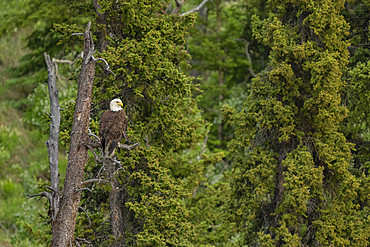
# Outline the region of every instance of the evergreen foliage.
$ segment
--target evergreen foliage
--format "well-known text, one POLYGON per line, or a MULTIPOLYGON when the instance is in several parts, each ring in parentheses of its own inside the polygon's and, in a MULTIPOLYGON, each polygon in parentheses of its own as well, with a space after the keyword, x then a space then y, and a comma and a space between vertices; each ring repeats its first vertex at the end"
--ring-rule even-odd
MULTIPOLYGON (((63 2, 54 0, 50 1, 27 0, 25 1, 7 1, 4 7, 8 10, 1 12, 0 37, 4 37, 17 34, 21 30, 27 30, 27 37, 23 46, 29 51, 20 59, 20 63, 15 66, 9 66, 6 71, 12 76, 4 82, 4 86, 12 91, 7 97, 13 105, 25 111, 29 111, 31 115, 37 114, 40 110, 32 99, 28 101, 27 96, 32 93, 39 83, 47 80, 47 75, 43 53, 46 51, 53 57, 64 58, 70 58, 70 53, 66 52, 64 47, 56 45, 61 37, 52 32, 53 24, 58 23, 80 24, 88 22, 82 14, 82 12, 72 11, 63 2)), ((67 73, 69 68, 61 65, 59 71, 67 73)), ((39 125, 31 117, 28 123, 39 125)))
MULTIPOLYGON (((219 161, 223 157, 222 153, 207 155, 207 148, 202 144, 210 125, 204 123, 192 94, 197 88, 193 86, 191 77, 186 76, 182 71, 188 67, 186 60, 190 58, 185 49, 185 34, 192 26, 195 18, 191 15, 185 17, 161 14, 164 2, 153 1, 126 1, 98 2, 102 5, 98 12, 107 16, 108 23, 102 28, 99 17, 91 24, 97 38, 102 31, 109 43, 105 51, 98 42, 98 50, 103 51, 93 56, 105 58, 117 77, 110 76, 101 70, 96 73, 93 92, 94 102, 90 127, 97 135, 101 113, 109 108, 110 100, 117 97, 122 99, 127 116, 132 122, 127 131, 132 141, 141 143, 141 148, 128 152, 121 151, 117 156, 124 164, 124 171, 120 171, 117 176, 121 182, 125 217, 123 224, 125 231, 124 241, 129 245, 160 246, 167 244, 175 246, 189 246, 209 243, 206 235, 213 235, 214 242, 225 241, 225 234, 217 236, 221 229, 213 230, 205 213, 210 208, 198 208, 206 203, 210 205, 216 205, 220 198, 203 199, 196 197, 197 191, 216 191, 215 187, 206 184, 205 165, 219 161)), ((93 219, 92 224, 96 226, 109 216, 108 197, 109 187, 96 185, 91 196, 86 194, 81 202, 93 219)), ((99 237, 110 231, 109 227, 100 227, 93 231, 85 225, 76 229, 76 236, 82 236, 95 244, 105 245, 111 243, 112 237, 99 237)), ((74 106, 70 105, 63 113, 61 136, 63 142, 68 144, 70 127, 74 106)), ((70 32, 80 32, 75 27, 61 24, 56 26, 56 30, 61 33, 69 29, 69 33, 64 33, 67 41, 70 32)), ((97 175, 99 168, 94 168, 93 161, 86 168, 86 179, 97 175)), ((220 215, 220 208, 215 207, 211 210, 219 212, 211 216, 216 217, 220 215)), ((79 219, 86 221, 86 217, 82 212, 79 219)))
MULTIPOLYGON (((121 98, 130 121, 128 133, 132 141, 141 143, 141 147, 130 151, 115 150, 124 167, 115 173, 120 185, 123 209, 125 235, 119 240, 129 246, 369 246, 369 183, 368 174, 370 154, 369 93, 370 84, 369 47, 370 2, 366 0, 350 1, 316 0, 308 1, 286 0, 266 0, 209 1, 200 14, 196 13, 183 17, 168 14, 177 2, 151 0, 107 1, 53 1, 28 0, 0 2, 0 82, 0 180, 0 223, 8 230, 0 229, 0 246, 43 246, 49 244, 51 229, 46 223, 48 204, 34 200, 25 201, 25 193, 33 194, 43 190, 48 183, 47 156, 41 131, 48 132, 48 104, 45 63, 42 54, 46 50, 53 58, 75 61, 73 65, 60 65, 58 83, 62 117, 61 142, 68 152, 74 109, 74 102, 81 60, 76 60, 82 49, 82 38, 69 34, 82 31, 89 20, 93 22, 92 28, 96 50, 95 57, 106 58, 117 78, 103 70, 104 62, 97 62, 90 128, 97 135, 101 113, 108 109, 111 98, 121 98), (188 76, 189 65, 201 77, 198 81, 188 76), (28 37, 24 47, 20 48, 23 37, 28 37), (250 69, 259 74, 254 80, 250 69), (251 61, 246 55, 246 40, 251 61), (227 150, 225 143, 233 138, 227 150), (221 143, 218 135, 222 124, 221 143), (25 54, 18 64, 17 59, 25 54)), ((93 193, 83 190, 81 204, 90 218, 80 209, 78 215, 75 234, 81 246, 112 246, 116 243, 109 222, 111 184, 88 184, 93 193)), ((91 155, 85 170, 85 179, 104 177, 105 173, 91 155)), ((197 6, 202 0, 186 0, 180 12, 185 12, 197 6)), ((66 162, 62 154, 59 162, 62 183, 66 162)))
MULTIPOLYGON (((366 169, 370 157, 369 154, 369 140, 370 136, 369 119, 368 121, 369 113, 368 111, 369 99, 368 95, 369 83, 367 79, 369 76, 369 67, 368 63, 369 59, 369 52, 368 45, 370 41, 368 36, 369 24, 368 14, 370 11, 370 3, 367 1, 358 1, 353 3, 347 3, 348 7, 344 12, 346 19, 350 22, 351 27, 349 36, 351 40, 351 46, 348 48, 351 56, 349 66, 350 69, 347 75, 347 87, 343 90, 342 97, 344 102, 349 109, 349 113, 342 125, 342 130, 348 140, 356 145, 353 151, 352 150, 354 167, 359 170, 366 169)), ((357 172, 356 175, 360 176, 361 172, 357 172)))
POLYGON ((259 44, 252 36, 251 18, 254 13, 264 19, 267 13, 265 6, 265 1, 238 1, 232 4, 227 1, 218 0, 212 4, 207 4, 204 10, 205 14, 199 15, 196 27, 191 30, 189 37, 188 48, 189 52, 192 56, 192 70, 201 75, 200 86, 201 91, 200 95, 199 106, 203 111, 203 116, 208 122, 213 123, 208 142, 210 150, 217 148, 226 149, 226 145, 233 135, 233 129, 223 126, 222 116, 219 109, 225 104, 233 106, 240 110, 247 96, 246 89, 250 89, 250 83, 253 76, 248 68, 250 68, 257 73, 265 67, 269 49, 264 45, 259 44), (247 57, 247 52, 250 58, 247 57))
POLYGON ((276 10, 265 20, 261 21, 255 17, 253 21, 255 38, 271 47, 269 67, 253 81, 251 92, 243 110, 238 113, 235 109, 226 106, 223 110, 228 123, 236 125, 235 139, 230 142, 229 147, 235 158, 235 168, 229 207, 230 221, 236 221, 241 234, 240 240, 242 244, 269 246, 327 246, 331 245, 350 246, 367 246, 369 237, 368 232, 367 206, 359 208, 358 202, 366 203, 367 197, 362 196, 363 186, 366 172, 357 178, 352 172, 350 160, 352 145, 339 130, 339 125, 349 111, 341 104, 341 89, 347 84, 341 79, 348 61, 348 50, 349 42, 345 40, 349 26, 341 14, 345 1, 334 1, 326 0, 305 2, 299 1, 270 1, 271 7, 276 10))

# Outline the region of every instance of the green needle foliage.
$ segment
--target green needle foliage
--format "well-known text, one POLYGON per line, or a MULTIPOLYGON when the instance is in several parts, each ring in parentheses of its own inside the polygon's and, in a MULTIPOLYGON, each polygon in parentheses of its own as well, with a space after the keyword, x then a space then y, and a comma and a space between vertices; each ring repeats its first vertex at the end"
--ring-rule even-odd
MULTIPOLYGON (((130 246, 191 246, 227 240, 227 232, 220 227, 212 227, 220 221, 221 208, 217 205, 225 199, 221 196, 224 186, 208 185, 205 175, 205 166, 221 161, 223 153, 210 154, 203 142, 210 127, 201 116, 196 101, 192 96, 197 89, 192 83, 192 78, 183 73, 188 67, 187 61, 190 57, 185 48, 185 36, 194 23, 194 15, 182 16, 164 14, 165 2, 155 0, 145 1, 101 1, 97 14, 91 15, 93 35, 96 39, 98 53, 93 56, 105 58, 116 77, 98 67, 94 80, 93 103, 90 128, 97 135, 101 113, 109 108, 109 102, 114 98, 122 99, 128 118, 132 121, 127 132, 132 141, 141 143, 140 147, 130 151, 116 151, 118 159, 122 162, 123 168, 116 173, 120 184, 124 231, 123 242, 130 246), (97 39, 103 34, 109 45, 105 47, 97 39), (214 197, 198 198, 210 192, 214 193, 214 197), (104 19, 98 16, 104 14, 104 19), (107 22, 102 25, 102 19, 107 22)), ((113 241, 109 224, 101 224, 109 218, 109 197, 110 185, 90 185, 93 190, 92 194, 83 194, 82 205, 92 217, 92 227, 88 226, 86 215, 81 212, 76 229, 76 236, 85 238, 94 245, 110 245, 113 241)), ((63 113, 61 136, 63 143, 68 143, 74 109, 72 104, 63 113)), ((61 24, 56 26, 56 31, 64 36, 68 42, 75 39, 82 43, 80 37, 70 37, 70 32, 82 32, 80 27, 61 24)), ((100 170, 92 159, 86 168, 86 179, 96 177, 100 170)), ((71 9, 75 3, 71 2, 71 9)))
POLYGON ((7 1, 1 14, 2 23, 0 25, 0 37, 4 37, 8 35, 14 35, 22 32, 26 33, 27 37, 23 46, 29 50, 22 58, 17 66, 10 66, 6 69, 13 78, 6 80, 4 86, 8 87, 11 92, 7 98, 10 98, 17 107, 23 107, 23 110, 32 108, 34 102, 29 102, 26 98, 40 82, 46 82, 47 76, 43 52, 47 51, 50 57, 61 58, 69 54, 63 51, 64 47, 55 45, 62 36, 55 35, 51 30, 53 27, 53 23, 72 23, 79 24, 87 22, 85 16, 75 11, 71 12, 63 2, 55 0, 50 1, 34 0, 17 1, 7 1))
MULTIPOLYGON (((265 1, 237 1, 231 4, 229 1, 218 0, 213 3, 210 2, 205 5, 205 13, 199 14, 195 27, 190 30, 190 34, 188 38, 188 48, 189 52, 192 56, 192 71, 201 75, 200 86, 201 92, 198 105, 203 111, 203 116, 208 122, 213 123, 208 141, 208 145, 211 150, 226 150, 227 142, 233 137, 233 129, 226 127, 223 123, 220 109, 223 105, 228 104, 237 108, 241 108, 247 96, 245 89, 250 87, 254 72, 257 73, 265 67, 268 54, 268 49, 265 45, 259 44, 252 36, 251 18, 253 14, 264 17, 268 14, 265 7, 265 1)), ((185 4, 189 4, 187 0, 185 4)))
MULTIPOLYGON (((361 187, 367 187, 367 178, 363 176, 362 171, 367 171, 369 166, 370 152, 370 147, 369 104, 370 104, 369 91, 370 86, 369 81, 369 52, 368 45, 370 41, 368 33, 369 25, 368 15, 370 11, 370 2, 366 1, 358 1, 349 3, 349 7, 344 12, 346 18, 351 24, 349 37, 351 40, 351 45, 349 49, 351 57, 350 56, 349 70, 347 74, 347 87, 343 90, 342 97, 350 112, 342 125, 342 131, 346 136, 347 140, 355 144, 355 148, 352 152, 353 156, 353 172, 361 181, 361 187)), ((366 203, 359 201, 361 207, 368 205, 366 203)), ((367 189, 362 192, 367 194, 367 189)))
MULTIPOLYGON (((340 124, 349 112, 341 103, 341 91, 346 85, 342 78, 349 56, 347 49, 349 42, 345 40, 349 26, 341 14, 345 1, 322 0, 318 1, 270 1, 271 6, 275 11, 264 21, 254 18, 254 35, 261 42, 271 47, 269 67, 253 81, 250 95, 241 112, 227 106, 223 108, 224 115, 228 123, 236 126, 235 139, 230 142, 229 147, 234 156, 235 167, 232 184, 232 193, 229 205, 229 221, 235 221, 240 231, 239 242, 251 246, 365 246, 369 244, 367 196, 362 193, 368 186, 361 187, 366 179, 364 171, 360 171, 362 177, 353 175, 350 161, 353 144, 349 143, 339 129, 340 124), (359 202, 365 204, 361 208, 359 202)), ((359 65, 358 69, 366 69, 359 65)))

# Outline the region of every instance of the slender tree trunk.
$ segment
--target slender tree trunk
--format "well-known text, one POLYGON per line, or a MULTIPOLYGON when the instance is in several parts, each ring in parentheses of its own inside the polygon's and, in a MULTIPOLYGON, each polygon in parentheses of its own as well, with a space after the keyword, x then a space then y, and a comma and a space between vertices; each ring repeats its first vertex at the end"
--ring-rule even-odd
POLYGON ((48 70, 48 87, 50 102, 50 138, 46 143, 48 152, 50 172, 51 174, 51 186, 53 190, 51 192, 50 211, 51 209, 51 221, 53 225, 59 208, 59 201, 60 197, 59 192, 59 179, 58 156, 58 144, 59 140, 60 118, 60 112, 58 96, 58 92, 56 84, 56 78, 55 69, 51 61, 49 56, 45 51, 44 55, 48 70))
MULTIPOLYGON (((123 222, 123 213, 122 206, 123 208, 122 200, 121 185, 118 180, 114 173, 116 169, 114 162, 109 158, 105 158, 103 162, 105 167, 107 167, 108 175, 111 181, 112 189, 110 192, 110 221, 112 229, 112 235, 117 239, 124 235, 123 222)), ((112 246, 121 246, 125 241, 123 236, 120 240, 115 242, 112 246)))
POLYGON ((60 207, 55 222, 52 227, 52 246, 59 246, 63 247, 70 246, 74 238, 74 235, 77 213, 80 201, 81 192, 75 193, 76 189, 78 189, 83 181, 84 167, 87 161, 87 148, 84 144, 85 141, 87 143, 90 112, 93 82, 95 71, 95 63, 91 57, 93 46, 90 29, 91 23, 89 22, 87 29, 84 35, 84 56, 80 73, 78 90, 76 102, 76 106, 72 128, 69 154, 63 193, 60 200, 60 207))

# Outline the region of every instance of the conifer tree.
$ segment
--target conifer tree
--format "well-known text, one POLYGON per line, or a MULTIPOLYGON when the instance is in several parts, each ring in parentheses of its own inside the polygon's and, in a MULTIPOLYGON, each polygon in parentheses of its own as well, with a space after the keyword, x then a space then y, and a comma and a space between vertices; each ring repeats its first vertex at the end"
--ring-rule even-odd
MULTIPOLYGON (((208 142, 211 150, 215 148, 226 149, 227 141, 231 139, 232 135, 232 130, 224 126, 222 119, 221 113, 219 109, 226 103, 240 108, 246 97, 245 89, 249 88, 251 80, 255 74, 265 67, 265 60, 267 60, 268 50, 265 45, 259 44, 252 38, 251 25, 251 15, 256 14, 264 18, 267 12, 263 1, 238 1, 231 3, 227 1, 218 0, 212 3, 207 3, 207 13, 205 17, 201 18, 199 13, 197 20, 197 27, 192 29, 189 36, 188 48, 189 52, 192 56, 192 69, 198 71, 202 80, 199 81, 202 92, 199 102, 199 106, 203 110, 205 119, 209 122, 213 124, 208 142)), ((184 7, 188 7, 189 2, 185 2, 184 7)))
POLYGON ((237 223, 240 232, 239 239, 240 243, 250 246, 367 246, 369 243, 367 211, 368 196, 362 193, 367 190, 367 186, 363 187, 366 175, 363 170, 358 170, 358 176, 354 175, 350 161, 353 144, 347 142, 345 137, 339 128, 348 111, 341 103, 341 91, 346 84, 341 78, 348 62, 348 50, 349 42, 345 39, 349 29, 349 25, 341 14, 345 1, 322 0, 318 1, 276 1, 269 1, 274 12, 265 20, 253 19, 254 35, 261 42, 271 47, 269 66, 254 79, 249 97, 240 113, 230 107, 223 108, 224 116, 228 119, 228 123, 236 125, 235 138, 228 146, 235 156, 231 198, 229 206, 229 220, 237 223))
MULTIPOLYGON (((9 97, 17 107, 22 107, 23 111, 33 107, 38 107, 37 103, 31 100, 27 100, 27 96, 32 93, 41 81, 45 81, 47 77, 43 52, 47 51, 53 58, 60 58, 69 59, 71 49, 65 52, 65 47, 56 45, 62 37, 52 33, 53 23, 65 23, 79 25, 83 24, 86 25, 87 21, 82 13, 81 9, 70 10, 64 2, 55 0, 48 1, 36 0, 15 1, 16 6, 11 6, 15 3, 10 3, 11 9, 6 12, 0 17, 2 21, 0 28, 0 38, 9 35, 17 35, 23 30, 27 35, 25 46, 29 51, 20 61, 19 66, 7 68, 11 78, 4 82, 4 86, 11 87, 12 94, 9 97)), ((38 127, 39 123, 28 122, 34 124, 38 127)), ((60 68, 60 71, 67 72, 60 68)), ((36 117, 40 118, 41 114, 36 117)))
MULTIPOLYGON (((90 127, 93 132, 97 134, 101 114, 108 109, 110 100, 114 98, 122 99, 130 123, 128 133, 132 141, 141 143, 141 147, 130 151, 121 151, 116 155, 123 165, 116 173, 119 186, 123 215, 122 225, 124 233, 120 239, 111 238, 112 226, 104 222, 110 214, 108 204, 110 185, 91 185, 92 194, 83 194, 82 205, 93 220, 90 227, 87 216, 81 211, 78 220, 75 237, 86 239, 94 245, 107 245, 118 244, 154 246, 190 246, 196 243, 195 230, 201 234, 198 238, 199 242, 207 243, 209 239, 200 237, 211 232, 221 232, 217 227, 213 228, 202 213, 214 209, 208 206, 214 207, 218 213, 212 216, 220 215, 220 208, 216 208, 219 198, 215 197, 205 200, 197 197, 198 191, 210 189, 209 194, 222 188, 207 187, 204 175, 206 164, 217 162, 223 157, 223 153, 207 155, 204 139, 210 125, 204 123, 192 94, 196 89, 192 84, 192 79, 181 72, 187 68, 186 60, 190 58, 185 49, 185 34, 194 23, 193 15, 183 17, 163 14, 164 3, 156 0, 149 1, 130 1, 94 2, 95 12, 92 16, 96 19, 92 24, 92 30, 96 30, 97 46, 100 53, 94 56, 104 57, 117 77, 110 76, 101 71, 96 73, 93 92, 94 102, 90 127), (205 204, 209 207, 198 208, 205 204), (98 39, 103 35, 104 39, 98 39)), ((70 119, 75 107, 71 105, 62 114, 62 141, 69 144, 70 119)), ((56 26, 56 30, 70 40, 69 33, 80 32, 76 27, 62 24, 56 26)), ((96 177, 101 170, 92 159, 90 164, 86 167, 86 179, 96 177)), ((71 7, 76 3, 70 2, 71 7)))
MULTIPOLYGON (((345 17, 351 25, 349 32, 349 37, 351 41, 351 46, 347 47, 350 53, 349 68, 347 75, 347 80, 348 84, 342 93, 342 97, 344 104, 349 108, 349 113, 342 125, 342 130, 348 141, 355 144, 355 149, 352 150, 354 166, 357 169, 365 169, 366 163, 369 159, 369 142, 370 135, 369 116, 369 103, 368 90, 370 85, 368 80, 369 72, 369 68, 370 40, 368 35, 369 27, 369 21, 370 3, 366 1, 355 1, 357 2, 347 3, 347 7, 344 12, 345 17)), ((356 173, 359 175, 362 173, 356 173)))

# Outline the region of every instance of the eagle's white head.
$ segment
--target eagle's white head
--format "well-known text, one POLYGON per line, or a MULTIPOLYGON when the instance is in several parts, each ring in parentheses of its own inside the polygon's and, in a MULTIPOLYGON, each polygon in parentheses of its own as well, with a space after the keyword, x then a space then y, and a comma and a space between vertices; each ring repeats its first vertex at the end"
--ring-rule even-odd
POLYGON ((122 110, 123 104, 121 100, 117 98, 118 99, 113 99, 110 103, 110 110, 115 112, 118 111, 122 110))

